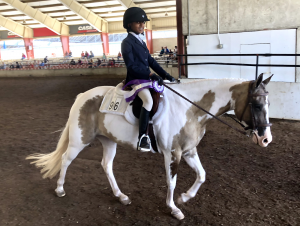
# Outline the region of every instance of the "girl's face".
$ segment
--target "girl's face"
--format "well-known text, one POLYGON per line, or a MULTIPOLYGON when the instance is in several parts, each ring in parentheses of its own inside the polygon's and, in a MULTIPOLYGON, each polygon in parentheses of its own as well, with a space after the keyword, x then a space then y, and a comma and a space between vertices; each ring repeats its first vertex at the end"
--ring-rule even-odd
POLYGON ((144 32, 145 22, 143 21, 139 22, 133 22, 130 24, 128 25, 130 26, 132 31, 137 34, 140 34, 144 32))

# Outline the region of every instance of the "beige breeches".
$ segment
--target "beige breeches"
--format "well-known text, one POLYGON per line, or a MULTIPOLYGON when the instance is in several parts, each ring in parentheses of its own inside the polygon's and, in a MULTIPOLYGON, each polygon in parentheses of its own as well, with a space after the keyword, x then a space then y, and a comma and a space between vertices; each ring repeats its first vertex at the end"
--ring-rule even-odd
POLYGON ((143 107, 148 111, 151 111, 153 104, 152 96, 151 95, 149 89, 144 89, 138 93, 138 96, 142 99, 143 103, 143 107))

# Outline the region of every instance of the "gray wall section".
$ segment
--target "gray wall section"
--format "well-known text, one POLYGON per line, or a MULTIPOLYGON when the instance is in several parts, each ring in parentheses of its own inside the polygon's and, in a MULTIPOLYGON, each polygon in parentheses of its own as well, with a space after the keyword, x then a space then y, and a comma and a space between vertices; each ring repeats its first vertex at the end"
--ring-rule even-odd
MULTIPOLYGON (((81 68, 73 69, 52 69, 30 70, 0 70, 0 78, 3 77, 42 77, 63 76, 74 76, 91 75, 98 76, 102 78, 116 78, 125 79, 127 74, 127 69, 124 67, 119 68, 113 67, 114 68, 107 67, 107 68, 85 69, 79 69, 81 68)), ((170 68, 163 67, 165 71, 172 75, 173 77, 178 78, 178 67, 170 68)))
MULTIPOLYGON (((255 31, 267 29, 271 29, 274 30, 279 29, 296 28, 300 27, 300 19, 299 15, 300 9, 300 0, 250 0, 220 0, 220 11, 220 33, 255 31)), ((187 10, 187 1, 189 1, 190 35, 212 34, 217 33, 217 0, 183 0, 183 31, 186 36, 188 33, 187 10)))

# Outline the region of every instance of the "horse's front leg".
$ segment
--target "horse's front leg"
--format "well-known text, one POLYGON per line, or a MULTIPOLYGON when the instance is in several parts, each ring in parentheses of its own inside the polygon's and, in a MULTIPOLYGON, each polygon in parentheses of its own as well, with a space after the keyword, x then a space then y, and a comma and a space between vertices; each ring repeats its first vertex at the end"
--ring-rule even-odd
POLYGON ((190 167, 196 172, 197 176, 196 180, 192 186, 186 193, 182 193, 180 197, 178 198, 177 202, 180 204, 187 202, 189 200, 194 197, 202 184, 203 183, 205 182, 206 174, 206 173, 201 164, 197 151, 196 146, 195 148, 188 152, 184 154, 183 153, 183 157, 190 167))
POLYGON ((176 186, 177 172, 177 170, 181 156, 179 155, 176 156, 175 152, 164 152, 164 156, 166 173, 166 179, 168 187, 168 189, 166 201, 167 206, 171 208, 171 214, 176 218, 180 220, 184 219, 184 216, 180 209, 177 208, 174 202, 173 198, 174 194, 174 190, 176 186))

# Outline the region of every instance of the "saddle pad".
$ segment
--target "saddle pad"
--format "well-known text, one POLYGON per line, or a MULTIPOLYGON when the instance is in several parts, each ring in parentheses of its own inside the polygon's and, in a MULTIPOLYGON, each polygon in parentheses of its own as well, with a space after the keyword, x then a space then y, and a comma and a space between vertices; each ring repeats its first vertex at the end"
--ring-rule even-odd
POLYGON ((121 83, 116 86, 116 87, 109 90, 105 95, 99 110, 103 113, 107 113, 119 115, 124 115, 129 104, 129 103, 125 101, 124 97, 124 93, 128 92, 126 91, 122 91, 123 84, 121 83))

